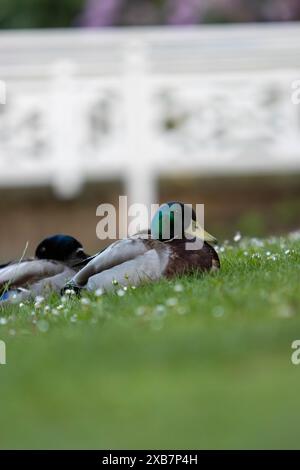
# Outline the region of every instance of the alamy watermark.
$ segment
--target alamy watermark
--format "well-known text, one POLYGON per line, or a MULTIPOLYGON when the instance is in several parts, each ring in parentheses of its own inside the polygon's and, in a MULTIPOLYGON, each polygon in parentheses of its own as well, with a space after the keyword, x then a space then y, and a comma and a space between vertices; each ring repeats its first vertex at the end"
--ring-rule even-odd
POLYGON ((292 91, 291 98, 292 104, 299 105, 300 103, 300 79, 296 79, 298 80, 294 80, 291 85, 292 91))
POLYGON ((2 340, 0 340, 0 365, 5 365, 6 363, 6 345, 4 341, 2 340))
POLYGON ((99 205, 96 210, 96 215, 101 218, 96 227, 96 237, 102 240, 112 240, 123 239, 137 235, 141 238, 149 238, 149 230, 152 239, 162 239, 167 240, 173 238, 186 240, 186 244, 185 249, 190 250, 201 249, 204 241, 208 235, 204 230, 204 204, 196 204, 194 209, 191 203, 182 205, 175 202, 168 208, 167 214, 161 214, 161 221, 157 215, 155 230, 153 230, 153 223, 154 217, 158 214, 159 204, 151 204, 150 208, 146 204, 136 203, 128 205, 128 200, 127 196, 119 196, 119 205, 117 209, 113 204, 105 203, 99 205))
POLYGON ((292 341, 291 348, 294 350, 291 356, 291 360, 292 364, 297 365, 299 365, 300 363, 300 339, 299 339, 292 341))
POLYGON ((6 104, 6 85, 5 81, 1 80, 0 81, 0 105, 2 104, 6 104))

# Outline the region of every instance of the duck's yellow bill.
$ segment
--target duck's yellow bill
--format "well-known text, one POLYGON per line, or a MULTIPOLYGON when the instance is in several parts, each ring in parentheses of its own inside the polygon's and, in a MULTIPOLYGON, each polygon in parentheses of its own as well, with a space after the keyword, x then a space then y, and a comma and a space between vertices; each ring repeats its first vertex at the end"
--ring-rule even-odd
POLYGON ((196 237, 202 240, 208 242, 206 243, 216 244, 218 243, 217 239, 206 231, 199 225, 194 221, 193 220, 189 227, 185 230, 185 233, 189 235, 191 237, 196 237))

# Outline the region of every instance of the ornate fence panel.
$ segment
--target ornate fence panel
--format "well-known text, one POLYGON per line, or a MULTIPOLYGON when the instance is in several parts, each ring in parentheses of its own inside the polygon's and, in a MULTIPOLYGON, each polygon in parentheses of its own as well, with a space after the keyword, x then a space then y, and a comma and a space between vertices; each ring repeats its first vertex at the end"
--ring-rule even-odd
POLYGON ((300 170, 300 106, 292 103, 292 83, 300 77, 300 26, 283 25, 259 25, 247 26, 203 27, 183 29, 168 28, 85 31, 79 30, 67 31, 1 32, 0 37, 0 79, 6 83, 6 104, 0 104, 0 186, 51 185, 61 197, 71 197, 77 193, 85 181, 124 178, 131 201, 148 203, 155 200, 155 179, 161 175, 199 174, 291 171, 300 170))

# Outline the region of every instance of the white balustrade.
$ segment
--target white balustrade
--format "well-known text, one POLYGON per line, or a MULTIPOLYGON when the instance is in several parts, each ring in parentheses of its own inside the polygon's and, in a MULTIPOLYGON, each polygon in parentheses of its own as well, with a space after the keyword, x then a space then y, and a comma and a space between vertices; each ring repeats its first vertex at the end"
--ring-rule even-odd
POLYGON ((71 197, 78 193, 85 182, 117 178, 124 180, 127 194, 132 202, 147 203, 156 202, 155 184, 159 175, 174 175, 237 174, 243 172, 265 172, 300 171, 300 106, 292 103, 292 82, 300 78, 300 27, 295 24, 194 27, 185 29, 169 28, 137 28, 125 29, 7 32, 0 32, 0 79, 6 83, 6 102, 0 106, 0 186, 7 187, 52 185, 60 197, 71 197))

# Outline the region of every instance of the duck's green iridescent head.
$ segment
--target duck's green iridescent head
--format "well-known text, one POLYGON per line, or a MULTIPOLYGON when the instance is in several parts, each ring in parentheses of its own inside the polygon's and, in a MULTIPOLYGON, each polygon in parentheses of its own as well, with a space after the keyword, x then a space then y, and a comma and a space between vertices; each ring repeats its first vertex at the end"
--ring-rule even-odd
POLYGON ((177 202, 168 202, 161 205, 151 221, 151 238, 160 240, 161 241, 167 241, 175 238, 179 239, 186 238, 190 239, 196 237, 209 243, 217 243, 217 239, 202 229, 197 221, 196 214, 191 205, 185 204, 181 202, 177 202))

